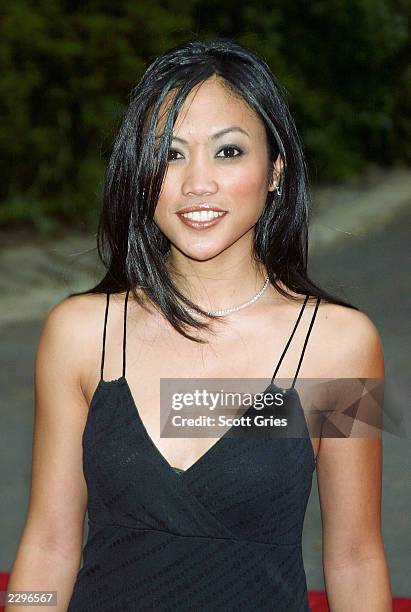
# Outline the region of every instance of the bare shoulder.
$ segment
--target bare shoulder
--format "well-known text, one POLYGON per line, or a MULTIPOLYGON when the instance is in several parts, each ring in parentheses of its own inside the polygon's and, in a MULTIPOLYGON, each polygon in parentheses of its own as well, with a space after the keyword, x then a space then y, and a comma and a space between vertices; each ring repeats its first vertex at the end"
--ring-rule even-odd
POLYGON ((37 358, 40 362, 45 360, 49 363, 55 360, 59 363, 63 373, 67 378, 67 372, 71 372, 71 377, 81 384, 82 379, 89 369, 96 361, 96 353, 97 345, 101 342, 102 330, 106 300, 105 294, 89 294, 70 296, 63 299, 50 309, 43 323, 37 358))
POLYGON ((50 309, 44 322, 43 327, 44 331, 57 335, 68 337, 74 342, 78 341, 81 338, 83 342, 93 335, 100 322, 100 317, 95 315, 105 308, 106 298, 105 294, 83 294, 81 295, 69 296, 63 299, 50 309))
POLYGON ((98 305, 106 303, 106 294, 98 294, 89 293, 85 294, 70 296, 64 298, 49 310, 47 317, 47 321, 52 321, 64 327, 74 324, 81 325, 90 325, 90 317, 98 305))
POLYGON ((327 355, 327 359, 335 368, 335 376, 347 377, 384 378, 384 360, 382 343, 379 331, 374 321, 363 311, 336 304, 321 301, 320 307, 317 314, 318 318, 316 324, 318 336, 321 340, 322 351, 327 355))

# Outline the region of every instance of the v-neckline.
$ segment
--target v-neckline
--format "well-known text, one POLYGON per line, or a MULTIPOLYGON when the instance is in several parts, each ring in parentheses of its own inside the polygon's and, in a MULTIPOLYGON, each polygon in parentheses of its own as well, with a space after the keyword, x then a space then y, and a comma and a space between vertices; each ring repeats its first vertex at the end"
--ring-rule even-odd
MULTIPOLYGON (((177 473, 171 464, 158 448, 149 434, 142 419, 130 387, 124 375, 118 378, 108 381, 101 378, 96 388, 90 401, 87 420, 88 421, 92 406, 95 401, 100 388, 108 388, 119 385, 125 386, 130 402, 129 408, 132 412, 132 417, 141 427, 144 437, 153 450, 155 454, 160 460, 169 472, 177 479, 183 479, 185 475, 190 474, 213 454, 220 447, 223 440, 227 438, 233 427, 228 428, 226 432, 216 440, 217 441, 190 466, 186 469, 181 469, 180 473, 177 473)), ((294 391, 299 398, 299 394, 294 386, 285 389, 277 385, 271 380, 269 384, 262 393, 264 395, 268 392, 270 388, 287 393, 294 391)), ((314 470, 317 464, 317 459, 307 428, 309 448, 314 470)), ((255 405, 253 403, 241 416, 247 415, 255 405)), ((83 435, 83 444, 84 442, 85 428, 83 435)))
MULTIPOLYGON (((180 479, 187 474, 191 474, 194 471, 214 454, 220 447, 222 443, 230 434, 234 426, 229 427, 225 433, 217 439, 215 443, 210 447, 191 465, 185 470, 181 469, 181 473, 178 474, 169 460, 164 456, 151 437, 140 414, 139 409, 125 374, 126 370, 126 335, 127 307, 129 294, 130 290, 127 290, 125 299, 124 310, 123 345, 123 370, 122 375, 117 379, 110 381, 105 381, 103 377, 107 319, 109 306, 110 292, 106 293, 106 305, 103 338, 103 347, 101 363, 99 384, 96 388, 90 403, 88 414, 90 414, 90 408, 97 393, 100 388, 108 388, 114 385, 122 385, 126 387, 126 391, 129 397, 129 408, 133 410, 133 418, 140 426, 148 444, 152 447, 155 454, 175 477, 180 479)), ((291 334, 274 371, 269 384, 265 390, 259 394, 265 395, 271 388, 280 389, 274 382, 275 377, 285 354, 297 328, 309 298, 309 294, 307 294, 291 334)), ((317 303, 310 324, 297 370, 292 387, 288 389, 283 389, 283 393, 293 390, 300 397, 294 386, 294 383, 297 377, 307 342, 321 298, 317 298, 317 303)), ((314 450, 311 441, 310 436, 308 436, 310 445, 311 453, 315 462, 314 450)), ((254 402, 241 416, 246 416, 254 407, 254 402)), ((83 433, 83 443, 84 441, 84 431, 83 433)))
MULTIPOLYGON (((192 465, 185 469, 181 469, 180 473, 176 473, 172 464, 163 454, 154 442, 147 429, 142 419, 136 402, 126 377, 122 376, 114 382, 123 383, 125 387, 130 400, 130 405, 134 413, 134 417, 140 425, 146 440, 152 448, 158 458, 164 463, 166 467, 176 478, 181 479, 186 475, 190 474, 198 468, 205 461, 209 459, 212 454, 216 452, 221 445, 222 441, 227 438, 229 433, 233 430, 234 426, 230 426, 224 434, 217 439, 215 443, 210 446, 192 465)), ((268 392, 270 388, 281 389, 271 381, 267 387, 262 393, 264 395, 268 392)), ((253 402, 241 416, 246 416, 254 406, 253 402)), ((284 393, 296 388, 292 387, 287 389, 283 389, 284 393)), ((110 381, 102 381, 105 382, 112 382, 110 381)))

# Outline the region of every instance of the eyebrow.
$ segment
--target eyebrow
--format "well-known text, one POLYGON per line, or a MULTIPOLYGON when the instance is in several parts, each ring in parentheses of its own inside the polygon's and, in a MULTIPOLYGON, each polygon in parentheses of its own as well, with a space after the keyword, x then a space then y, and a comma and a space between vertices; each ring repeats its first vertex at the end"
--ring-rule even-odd
MULTIPOLYGON (((238 126, 233 126, 224 129, 217 132, 211 136, 211 140, 215 140, 219 138, 227 133, 235 131, 240 132, 244 134, 249 137, 250 137, 248 133, 242 128, 238 126)), ((185 140, 181 138, 174 136, 171 139, 177 141, 183 144, 187 144, 189 143, 185 140)))

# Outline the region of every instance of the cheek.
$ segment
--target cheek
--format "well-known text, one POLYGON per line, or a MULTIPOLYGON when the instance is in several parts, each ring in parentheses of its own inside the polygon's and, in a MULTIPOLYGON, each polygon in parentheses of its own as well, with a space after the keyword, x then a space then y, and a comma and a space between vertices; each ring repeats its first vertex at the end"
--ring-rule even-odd
POLYGON ((232 203, 233 209, 237 216, 245 220, 257 220, 261 214, 265 204, 267 194, 267 190, 265 186, 263 176, 255 176, 248 174, 240 177, 228 187, 230 199, 232 203))
POLYGON ((249 176, 242 176, 231 183, 228 188, 232 196, 237 199, 251 199, 259 199, 261 194, 261 179, 255 179, 249 176))
POLYGON ((166 208, 159 200, 156 207, 154 215, 154 220, 157 225, 161 226, 164 222, 166 214, 166 208))
POLYGON ((170 218, 171 214, 170 208, 168 204, 173 201, 170 196, 164 190, 158 200, 155 211, 154 216, 154 220, 160 229, 167 224, 167 220, 170 218))
POLYGON ((179 183, 171 176, 167 176, 167 173, 163 182, 159 195, 154 215, 154 221, 160 226, 168 223, 173 217, 173 210, 177 209, 181 203, 181 199, 179 196, 179 183))

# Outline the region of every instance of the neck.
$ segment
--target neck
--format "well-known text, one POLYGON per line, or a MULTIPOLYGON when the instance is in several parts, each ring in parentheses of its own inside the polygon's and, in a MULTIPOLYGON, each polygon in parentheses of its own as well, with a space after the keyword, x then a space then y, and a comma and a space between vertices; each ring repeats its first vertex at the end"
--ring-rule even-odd
POLYGON ((251 299, 263 287, 267 274, 264 266, 254 261, 249 252, 241 254, 226 251, 217 256, 207 260, 198 261, 188 257, 173 247, 171 247, 171 251, 166 261, 166 266, 173 281, 180 291, 195 304, 206 311, 211 311, 234 307, 251 299))

